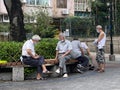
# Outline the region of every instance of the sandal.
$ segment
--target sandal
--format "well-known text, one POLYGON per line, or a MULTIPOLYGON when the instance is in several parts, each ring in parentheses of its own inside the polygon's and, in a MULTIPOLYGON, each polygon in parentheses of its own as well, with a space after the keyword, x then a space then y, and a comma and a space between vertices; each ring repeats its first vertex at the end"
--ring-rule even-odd
POLYGON ((106 72, 104 71, 106 70, 102 69, 98 71, 99 73, 106 72))
POLYGON ((47 70, 48 71, 44 71, 43 74, 50 74, 51 72, 47 70))
POLYGON ((40 77, 42 78, 37 78, 37 80, 46 80, 46 78, 40 77))

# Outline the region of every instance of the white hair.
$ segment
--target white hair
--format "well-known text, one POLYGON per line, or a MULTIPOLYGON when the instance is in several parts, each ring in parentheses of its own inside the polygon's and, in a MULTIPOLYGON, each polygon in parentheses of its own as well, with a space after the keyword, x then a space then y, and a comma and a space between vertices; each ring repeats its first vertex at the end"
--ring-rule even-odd
POLYGON ((32 38, 34 40, 41 40, 40 36, 38 35, 33 35, 32 38))
POLYGON ((98 28, 102 29, 102 26, 101 25, 97 25, 96 28, 98 28))

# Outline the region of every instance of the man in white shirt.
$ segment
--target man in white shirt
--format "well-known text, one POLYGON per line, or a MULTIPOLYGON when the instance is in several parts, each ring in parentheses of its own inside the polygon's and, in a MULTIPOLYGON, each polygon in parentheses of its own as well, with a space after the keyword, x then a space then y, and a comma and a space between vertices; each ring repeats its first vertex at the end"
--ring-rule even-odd
POLYGON ((95 60, 93 56, 91 55, 90 50, 86 43, 85 42, 81 42, 81 46, 83 50, 85 56, 88 57, 88 58, 90 62, 89 62, 92 68, 93 66, 94 68, 95 62, 95 60))
POLYGON ((23 45, 22 49, 22 53, 23 63, 29 65, 38 67, 37 68, 37 75, 36 79, 39 80, 43 80, 42 75, 41 77, 41 73, 47 73, 48 71, 45 66, 44 63, 44 57, 43 56, 39 56, 38 53, 37 55, 34 48, 35 46, 39 41, 40 40, 42 39, 38 36, 40 35, 35 35, 31 37, 33 38, 31 39, 26 41, 23 45))
POLYGON ((95 40, 94 43, 96 46, 97 47, 96 60, 98 64, 98 72, 104 72, 105 70, 105 61, 104 52, 104 48, 106 40, 106 35, 103 30, 101 25, 97 25, 96 28, 97 33, 99 33, 98 39, 95 40))

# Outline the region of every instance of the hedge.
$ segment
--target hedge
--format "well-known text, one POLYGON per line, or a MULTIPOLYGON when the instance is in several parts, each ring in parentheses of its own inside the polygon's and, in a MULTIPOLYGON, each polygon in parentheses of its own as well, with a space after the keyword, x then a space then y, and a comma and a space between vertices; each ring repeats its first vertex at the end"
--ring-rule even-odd
MULTIPOLYGON (((0 42, 0 60, 5 60, 9 62, 14 61, 18 61, 21 55, 21 53, 23 42, 0 42)), ((55 56, 55 48, 58 40, 56 39, 50 38, 48 39, 43 39, 36 45, 36 49, 35 47, 37 53, 45 57, 47 59, 56 57, 55 56)))

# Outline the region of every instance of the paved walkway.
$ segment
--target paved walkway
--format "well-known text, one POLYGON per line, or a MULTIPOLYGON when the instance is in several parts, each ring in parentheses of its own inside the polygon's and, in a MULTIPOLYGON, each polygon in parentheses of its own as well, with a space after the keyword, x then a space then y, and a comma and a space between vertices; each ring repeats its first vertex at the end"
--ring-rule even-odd
MULTIPOLYGON (((10 82, 12 81, 4 82, 0 82, 0 90, 120 90, 120 55, 116 54, 115 53, 116 59, 116 61, 110 61, 108 60, 109 56, 109 54, 104 55, 106 56, 107 63, 106 66, 106 72, 104 73, 99 73, 94 71, 90 71, 86 72, 83 74, 78 74, 80 73, 74 74, 69 74, 71 75, 67 78, 47 78, 49 79, 44 81, 30 80, 26 80, 22 82, 10 82)), ((93 54, 95 54, 94 52, 93 54)))

